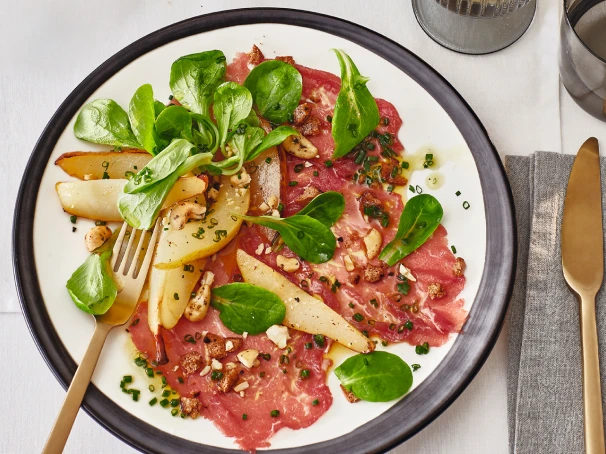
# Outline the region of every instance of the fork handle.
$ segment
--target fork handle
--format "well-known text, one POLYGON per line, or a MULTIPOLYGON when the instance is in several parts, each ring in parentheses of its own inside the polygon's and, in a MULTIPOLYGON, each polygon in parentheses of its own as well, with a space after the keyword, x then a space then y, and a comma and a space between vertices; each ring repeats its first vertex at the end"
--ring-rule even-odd
POLYGON ((596 320, 596 307, 594 295, 581 295, 580 307, 581 336, 582 354, 583 378, 584 423, 585 439, 585 449, 587 454, 605 454, 604 426, 603 419, 602 402, 598 348, 598 340, 596 320))
POLYGON ((98 322, 96 322, 95 329, 89 345, 75 374, 69 387, 64 403, 43 449, 42 454, 62 454, 72 427, 87 389, 105 341, 109 332, 113 326, 98 322))

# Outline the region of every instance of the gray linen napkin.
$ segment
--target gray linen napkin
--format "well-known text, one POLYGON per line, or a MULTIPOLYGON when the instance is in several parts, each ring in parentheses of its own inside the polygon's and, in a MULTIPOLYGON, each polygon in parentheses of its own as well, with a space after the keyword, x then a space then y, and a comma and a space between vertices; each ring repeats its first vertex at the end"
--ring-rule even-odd
MULTIPOLYGON (((508 374, 508 403, 510 452, 518 454, 580 454, 584 452, 583 428, 582 375, 578 303, 565 284, 561 266, 560 229, 565 192, 574 156, 543 152, 538 152, 529 157, 509 156, 505 159, 516 208, 519 246, 515 285, 510 307, 510 319, 508 374)), ((598 332, 600 339, 600 353, 603 403, 606 409, 606 293, 603 285, 597 297, 598 332)), ((606 208, 606 158, 601 160, 603 207, 606 208)))

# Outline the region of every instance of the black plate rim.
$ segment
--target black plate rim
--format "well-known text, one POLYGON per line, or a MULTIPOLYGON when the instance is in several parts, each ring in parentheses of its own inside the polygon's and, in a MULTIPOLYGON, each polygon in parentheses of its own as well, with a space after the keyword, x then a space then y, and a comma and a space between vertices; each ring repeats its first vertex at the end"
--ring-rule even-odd
MULTIPOLYGON (((39 184, 55 144, 65 127, 87 98, 104 82, 125 66, 140 56, 169 42, 219 28, 258 23, 278 23, 311 28, 342 37, 371 51, 398 67, 428 91, 449 115, 465 139, 475 159, 482 185, 487 225, 487 245, 483 277, 463 334, 457 338, 451 350, 439 366, 418 388, 378 417, 349 433, 335 439, 295 448, 271 450, 272 453, 375 453, 387 451, 414 435, 436 418, 460 395, 481 368, 498 338, 506 312, 513 285, 517 243, 513 199, 501 160, 486 130, 474 112, 457 91, 431 67, 414 54, 397 43, 369 29, 345 20, 313 12, 281 8, 248 8, 225 11, 199 16, 176 23, 145 36, 108 59, 79 84, 60 106, 43 131, 26 166, 16 201, 13 228, 13 256, 14 276, 21 306, 30 332, 45 361, 62 386, 66 389, 77 367, 53 328, 44 304, 34 263, 33 238, 33 222, 39 184)), ((129 414, 91 385, 82 406, 97 422, 126 443, 143 452, 181 453, 199 451, 220 454, 234 454, 241 451, 202 445, 163 432, 129 414)))

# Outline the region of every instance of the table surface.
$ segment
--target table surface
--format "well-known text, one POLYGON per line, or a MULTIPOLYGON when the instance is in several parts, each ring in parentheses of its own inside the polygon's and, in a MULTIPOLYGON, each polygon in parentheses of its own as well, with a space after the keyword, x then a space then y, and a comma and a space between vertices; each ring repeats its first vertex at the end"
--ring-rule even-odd
MULTIPOLYGON (((0 212, 12 213, 20 176, 35 142, 49 118, 72 89, 97 66, 123 47, 150 32, 185 18, 225 9, 256 6, 276 6, 307 9, 341 17, 375 30, 407 47, 429 63, 454 85, 482 120, 502 157, 508 154, 526 155, 538 150, 574 153, 586 138, 593 135, 606 145, 606 125, 586 114, 572 101, 559 82, 557 64, 560 13, 558 1, 539 2, 534 22, 524 37, 508 49, 492 55, 476 57, 456 54, 441 48, 426 36, 417 24, 409 1, 384 0, 379 10, 362 0, 310 0, 304 4, 293 1, 226 0, 222 1, 181 1, 107 0, 103 2, 32 0, 1 0, 0 15, 5 18, 0 33, 0 103, 2 136, 8 139, 1 154, 0 181, 5 182, 4 197, 0 198, 0 212)), ((40 451, 65 394, 37 351, 19 311, 10 262, 12 215, 0 217, 0 275, 0 360, 7 372, 4 379, 5 397, 0 400, 0 454, 32 453, 40 451)), ((507 452, 506 373, 507 347, 505 327, 491 355, 482 369, 460 398, 426 429, 393 451, 429 454, 441 453, 498 454, 507 452)), ((66 449, 67 453, 130 453, 135 451, 114 437, 81 411, 66 449)))

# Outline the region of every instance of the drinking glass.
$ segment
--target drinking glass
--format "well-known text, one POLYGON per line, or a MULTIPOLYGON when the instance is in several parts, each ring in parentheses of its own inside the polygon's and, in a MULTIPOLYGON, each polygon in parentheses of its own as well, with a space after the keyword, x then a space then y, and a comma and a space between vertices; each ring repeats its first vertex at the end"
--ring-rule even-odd
POLYGON ((512 44, 522 36, 531 24, 536 8, 536 0, 412 0, 413 9, 420 25, 429 36, 444 47, 464 54, 486 54, 500 50, 512 44))
POLYGON ((564 86, 573 99, 586 111, 602 121, 606 121, 606 0, 564 0, 564 7, 560 30, 561 35, 559 59, 560 76, 564 86))

